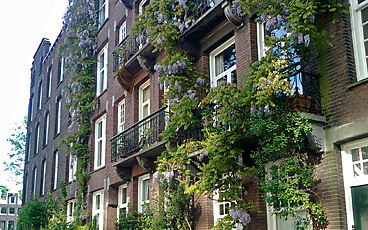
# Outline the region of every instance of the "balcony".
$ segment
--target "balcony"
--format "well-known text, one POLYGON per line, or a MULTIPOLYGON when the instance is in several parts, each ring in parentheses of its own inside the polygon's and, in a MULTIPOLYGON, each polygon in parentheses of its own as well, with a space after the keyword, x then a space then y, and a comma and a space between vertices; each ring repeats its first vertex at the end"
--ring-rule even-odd
POLYGON ((160 135, 165 129, 165 106, 141 120, 122 132, 117 135, 110 140, 112 145, 111 160, 112 162, 116 162, 129 156, 138 151, 146 148, 152 145, 161 141, 162 139, 160 135))
POLYGON ((318 115, 322 114, 320 98, 319 81, 319 76, 316 74, 308 73, 298 66, 298 69, 295 74, 292 75, 289 80, 291 85, 291 89, 292 93, 288 99, 288 101, 291 105, 292 110, 296 112, 303 112, 318 115))

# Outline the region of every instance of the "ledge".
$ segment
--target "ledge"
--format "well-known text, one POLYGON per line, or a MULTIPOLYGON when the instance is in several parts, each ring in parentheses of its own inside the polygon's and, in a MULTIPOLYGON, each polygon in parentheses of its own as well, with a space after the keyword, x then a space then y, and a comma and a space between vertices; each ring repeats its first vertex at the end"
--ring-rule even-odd
POLYGON ((349 84, 346 86, 346 89, 350 90, 355 87, 368 82, 368 78, 363 79, 356 82, 349 84))

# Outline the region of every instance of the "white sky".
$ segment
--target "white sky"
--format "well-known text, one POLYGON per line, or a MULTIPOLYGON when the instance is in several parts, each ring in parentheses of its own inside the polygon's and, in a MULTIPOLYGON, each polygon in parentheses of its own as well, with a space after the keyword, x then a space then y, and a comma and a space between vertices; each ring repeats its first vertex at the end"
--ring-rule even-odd
POLYGON ((29 95, 30 73, 34 53, 43 38, 49 38, 51 43, 53 44, 61 29, 62 25, 62 18, 66 10, 68 0, 12 0, 8 1, 2 1, 0 19, 0 42, 1 46, 0 65, 1 72, 0 73, 1 80, 0 89, 0 185, 4 185, 11 189, 16 191, 22 189, 22 186, 15 186, 15 183, 8 181, 9 174, 4 172, 4 167, 3 162, 8 159, 7 155, 10 151, 11 147, 9 143, 6 139, 12 134, 16 123, 20 124, 26 114, 27 115, 29 95))

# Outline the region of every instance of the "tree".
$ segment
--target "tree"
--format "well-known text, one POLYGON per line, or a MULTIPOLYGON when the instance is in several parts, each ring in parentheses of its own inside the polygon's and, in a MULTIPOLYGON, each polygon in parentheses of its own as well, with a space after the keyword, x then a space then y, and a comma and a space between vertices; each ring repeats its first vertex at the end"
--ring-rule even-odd
POLYGON ((0 185, 1 198, 7 197, 6 196, 6 195, 9 190, 8 188, 2 185, 0 185))
POLYGON ((22 230, 28 229, 33 230, 39 229, 47 224, 49 216, 48 217, 47 209, 46 205, 42 202, 36 199, 31 199, 33 200, 28 201, 26 205, 23 207, 19 213, 19 217, 18 228, 22 230))
POLYGON ((26 127, 28 119, 26 115, 21 124, 15 128, 14 129, 14 133, 10 135, 12 136, 6 140, 11 143, 12 148, 10 153, 8 153, 9 158, 10 158, 8 162, 4 160, 4 164, 6 168, 5 171, 10 171, 13 175, 15 177, 11 178, 17 183, 15 184, 20 184, 22 183, 23 171, 23 164, 25 156, 26 134, 26 127))

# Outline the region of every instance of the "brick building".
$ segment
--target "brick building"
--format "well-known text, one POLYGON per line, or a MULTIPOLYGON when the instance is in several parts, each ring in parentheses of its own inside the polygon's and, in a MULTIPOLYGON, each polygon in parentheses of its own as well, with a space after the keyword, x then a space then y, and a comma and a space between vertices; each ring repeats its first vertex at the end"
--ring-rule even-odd
POLYGON ((17 228, 18 214, 21 208, 22 203, 18 193, 7 192, 6 196, 0 198, 0 229, 3 230, 14 230, 17 228))
MULTIPOLYGON (((99 7, 100 28, 98 33, 96 83, 96 108, 92 117, 92 131, 90 139, 91 154, 89 167, 88 206, 93 216, 97 216, 100 229, 112 229, 120 213, 125 212, 130 208, 141 211, 141 205, 150 200, 149 186, 155 166, 153 162, 165 148, 165 143, 159 135, 165 127, 165 107, 161 100, 164 93, 159 87, 158 74, 153 71, 153 65, 164 57, 160 54, 152 52, 153 48, 144 37, 140 38, 130 36, 129 32, 138 15, 143 12, 149 0, 100 0, 99 7), (122 57, 115 53, 116 47, 127 45, 132 48, 122 57), (144 135, 148 126, 151 130, 149 135, 144 135)), ((317 168, 315 176, 321 180, 319 193, 329 220, 329 229, 368 229, 367 199, 368 187, 368 110, 366 97, 368 85, 366 38, 365 27, 368 20, 365 15, 368 4, 367 0, 350 0, 350 15, 342 15, 336 23, 331 23, 336 15, 330 14, 318 16, 318 22, 327 32, 332 47, 326 47, 310 65, 311 76, 306 74, 295 78, 296 85, 304 87, 300 93, 305 97, 295 98, 297 109, 304 112, 314 126, 313 133, 316 138, 311 147, 324 153, 322 162, 317 168), (304 107, 306 101, 302 98, 312 98, 312 106, 304 107)), ((65 103, 62 93, 62 86, 68 82, 68 74, 63 72, 63 58, 56 55, 55 48, 62 39, 61 34, 53 46, 44 38, 35 55, 32 69, 31 90, 24 189, 25 201, 29 200, 32 193, 42 198, 49 190, 54 196, 58 195, 58 182, 62 179, 68 182, 67 187, 70 219, 73 211, 75 186, 72 167, 76 159, 65 156, 64 150, 56 148, 57 144, 68 132, 68 112, 60 105, 65 103)), ((232 14, 227 1, 198 1, 197 21, 183 33, 180 42, 196 60, 198 70, 208 75, 209 87, 215 87, 221 79, 231 83, 249 71, 249 63, 258 60, 264 54, 264 26, 255 21, 255 16, 240 18, 232 14), (227 69, 219 68, 218 58, 231 64, 227 69)), ((252 214, 252 221, 248 229, 287 229, 292 220, 284 220, 272 215, 255 183, 249 185, 249 193, 259 211, 252 214)), ((220 211, 224 204, 201 196, 198 200, 202 208, 195 229, 210 229, 226 212, 220 211)))

